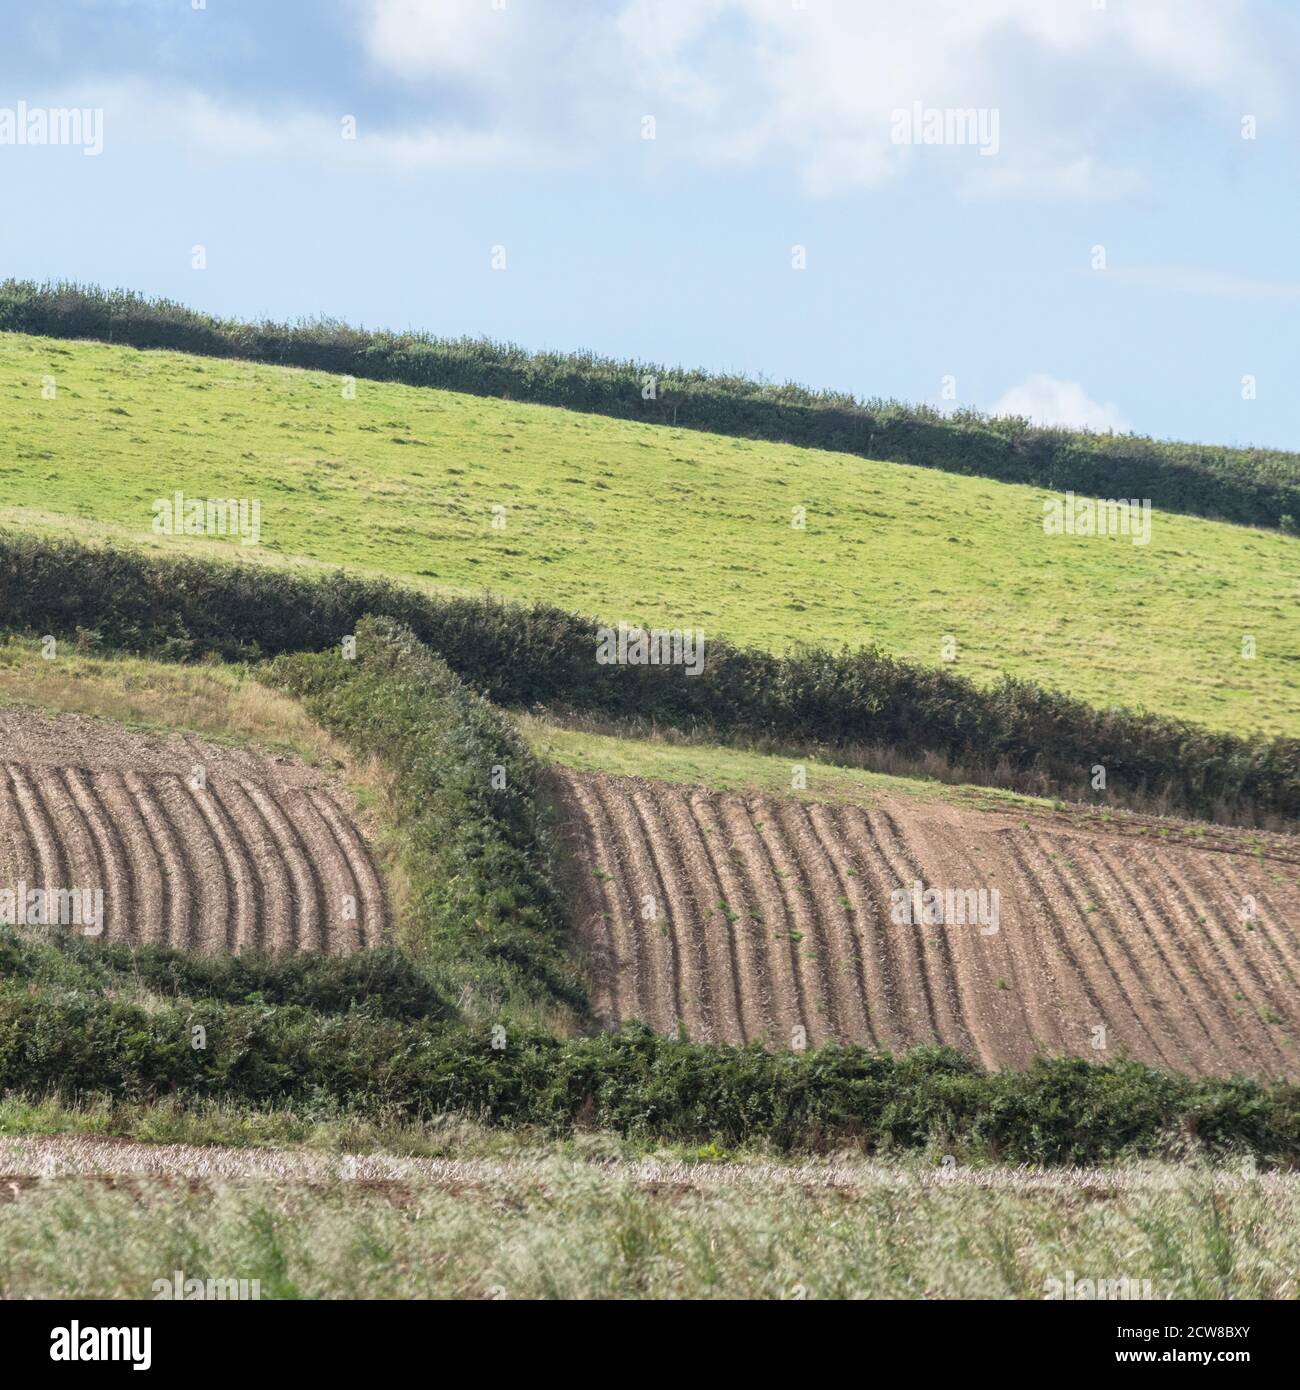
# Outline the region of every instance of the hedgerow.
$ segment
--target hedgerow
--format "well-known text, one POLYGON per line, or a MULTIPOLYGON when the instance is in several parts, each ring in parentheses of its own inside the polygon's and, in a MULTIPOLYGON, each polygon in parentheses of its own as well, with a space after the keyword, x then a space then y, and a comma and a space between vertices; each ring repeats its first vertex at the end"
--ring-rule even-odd
POLYGON ((1156 508, 1254 525, 1294 529, 1300 517, 1300 456, 1292 452, 1159 441, 1146 437, 1039 428, 1022 418, 990 418, 969 410, 948 417, 931 408, 783 384, 584 354, 535 353, 484 339, 443 339, 421 333, 366 332, 334 320, 247 323, 211 317, 168 300, 66 283, 38 284, 10 279, 0 285, 0 331, 82 338, 291 366, 550 405, 621 418, 840 451, 878 459, 1101 497, 1149 499, 1156 508))
POLYGON ((1100 1065, 1077 1059, 1041 1059, 1023 1071, 984 1072, 949 1048, 925 1048, 897 1055, 835 1045, 802 1054, 692 1043, 664 1038, 637 1024, 612 1034, 564 1040, 531 1027, 504 1031, 392 1018, 363 998, 337 1013, 291 1004, 236 1004, 214 996, 146 1008, 103 993, 107 980, 73 987, 56 975, 38 989, 30 975, 5 973, 0 982, 0 1088, 33 1097, 57 1091, 67 1102, 108 1093, 119 1101, 150 1101, 165 1095, 186 1102, 219 1101, 263 1108, 275 1105, 325 1106, 362 1116, 413 1119, 453 1113, 491 1124, 534 1126, 559 1135, 590 1125, 635 1138, 737 1146, 760 1144, 785 1152, 855 1146, 867 1151, 910 1149, 940 1144, 1010 1162, 1079 1164, 1168 1152, 1190 1143, 1214 1158, 1249 1151, 1264 1163, 1293 1165, 1300 1160, 1300 1089, 1287 1083, 1169 1076, 1126 1060, 1100 1065))
POLYGON ((561 707, 727 737, 754 736, 831 753, 844 744, 879 744, 905 755, 934 754, 961 768, 967 779, 1006 786, 1008 776, 1032 774, 1039 790, 1072 798, 1086 797, 1092 766, 1105 765, 1109 786, 1133 804, 1144 796, 1177 813, 1260 824, 1300 818, 1300 739, 1243 737, 1136 710, 1097 707, 1009 676, 988 689, 944 670, 912 666, 872 649, 832 651, 814 648, 781 656, 709 638, 703 674, 689 678, 679 666, 596 664, 597 621, 538 603, 530 606, 474 597, 433 597, 383 581, 334 572, 323 577, 203 559, 158 557, 121 547, 96 547, 0 531, 0 624, 21 632, 81 638, 107 647, 186 660, 213 653, 235 661, 336 648, 367 614, 392 618, 444 659, 451 671, 499 705, 561 707))
POLYGON ((296 1005, 329 1014, 360 1006, 402 1020, 450 1018, 454 1013, 423 972, 396 947, 387 946, 335 957, 313 952, 273 955, 252 953, 201 956, 158 945, 95 942, 74 933, 57 933, 45 939, 0 932, 0 980, 28 982, 35 987, 53 984, 68 990, 97 991, 142 988, 162 998, 201 998, 222 1003, 296 1005))
POLYGON ((356 623, 354 659, 344 659, 340 652, 283 656, 262 671, 263 678, 293 694, 317 720, 363 755, 380 758, 394 779, 396 825, 411 891, 403 946, 462 1012, 499 1017, 513 1005, 586 1012, 585 990, 564 946, 565 910, 553 884, 551 834, 539 792, 539 768, 526 744, 503 714, 474 692, 406 629, 387 618, 365 618, 356 623))

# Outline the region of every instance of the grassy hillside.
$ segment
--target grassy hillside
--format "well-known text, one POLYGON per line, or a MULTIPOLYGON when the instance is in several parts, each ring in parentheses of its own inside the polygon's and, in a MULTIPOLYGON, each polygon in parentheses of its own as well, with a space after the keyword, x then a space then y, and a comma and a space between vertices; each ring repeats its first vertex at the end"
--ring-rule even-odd
POLYGON ((968 408, 949 414, 930 407, 764 380, 584 353, 538 352, 484 338, 444 339, 425 331, 366 330, 327 317, 288 323, 218 319, 173 301, 72 283, 0 282, 0 331, 104 342, 302 368, 543 405, 748 439, 773 441, 940 469, 946 472, 1105 496, 1143 496, 1164 510, 1296 532, 1300 508, 1300 453, 1243 446, 1223 446, 1039 426, 1022 417, 989 417, 968 408))
POLYGON ((955 669, 983 680, 1008 670, 1101 704, 1132 703, 1227 729, 1295 733, 1300 666, 1294 623, 1300 543, 1294 537, 1157 512, 1151 542, 1044 535, 1041 490, 789 446, 668 429, 479 397, 362 381, 349 401, 332 375, 94 344, 0 335, 0 408, 7 427, 0 482, 5 518, 67 516, 117 535, 148 536, 153 499, 172 495, 260 498, 262 552, 349 564, 456 588, 482 588, 635 621, 694 626, 779 650, 805 639, 880 645, 897 656, 938 665, 945 635, 957 639, 955 669), (791 529, 792 508, 807 508, 807 530, 791 529), (1257 656, 1242 659, 1242 634, 1255 637, 1257 656), (42 378, 53 376, 58 396, 42 398, 42 378), (504 507, 505 529, 493 528, 493 507, 504 507))

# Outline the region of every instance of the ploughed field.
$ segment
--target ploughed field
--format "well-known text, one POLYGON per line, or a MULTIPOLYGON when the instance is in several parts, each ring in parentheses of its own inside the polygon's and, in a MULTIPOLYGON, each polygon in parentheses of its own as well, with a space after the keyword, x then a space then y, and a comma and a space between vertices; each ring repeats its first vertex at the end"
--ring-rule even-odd
POLYGON ((145 735, 76 715, 51 716, 29 709, 0 708, 0 889, 102 891, 99 939, 162 944, 199 951, 307 949, 340 952, 377 944, 385 931, 387 909, 382 880, 345 791, 315 769, 286 758, 177 735, 145 735))
POLYGON ((990 1066, 1023 1066, 1039 1051, 1110 1060, 1121 1054, 1176 1072, 1300 1076, 1300 944, 1300 852, 1279 839, 1255 853, 1097 830, 1069 821, 886 797, 871 806, 815 804, 790 797, 717 792, 601 773, 557 769, 553 775, 576 865, 577 928, 598 1015, 609 1027, 636 1017, 660 1031, 706 1040, 813 1046, 836 1040, 894 1049, 935 1042, 953 1045, 990 1066))

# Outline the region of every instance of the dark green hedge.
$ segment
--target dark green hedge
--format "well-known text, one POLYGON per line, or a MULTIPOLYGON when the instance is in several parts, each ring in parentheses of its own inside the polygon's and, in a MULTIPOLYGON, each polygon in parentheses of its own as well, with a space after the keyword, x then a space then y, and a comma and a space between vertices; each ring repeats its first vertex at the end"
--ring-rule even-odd
POLYGON ((990 419, 970 410, 949 418, 930 408, 746 379, 584 354, 533 353, 490 341, 364 331, 328 319, 290 324, 215 319, 172 302, 74 284, 7 281, 0 285, 0 330, 105 341, 293 366, 564 407, 585 412, 814 447, 1093 496, 1148 499, 1158 508, 1261 526, 1293 529, 1300 518, 1300 456, 1293 452, 1203 445, 1033 427, 1023 419, 990 419), (643 381, 651 375, 659 382, 655 400, 644 399, 643 381))
POLYGON ((58 1091, 66 1100, 108 1093, 121 1101, 148 1101, 164 1095, 261 1107, 277 1104, 330 1107, 364 1115, 414 1119, 451 1112, 495 1124, 539 1126, 559 1135, 585 1124, 644 1139, 739 1145, 761 1143, 786 1152, 856 1144, 866 1150, 912 1148, 936 1142, 1010 1162, 1085 1163, 1159 1152, 1190 1138, 1215 1158, 1249 1150, 1264 1163, 1300 1162, 1300 1089, 1286 1083, 1175 1078, 1127 1061, 1098 1066, 1078 1059, 1040 1060, 1023 1072, 984 1073, 950 1049, 928 1048, 897 1056, 832 1046, 801 1054, 688 1043, 659 1037, 639 1025, 596 1037, 561 1040, 540 1031, 509 1031, 498 1049, 489 1031, 393 1019, 363 1004, 332 1015, 297 1006, 234 1005, 210 999, 146 1010, 92 990, 0 979, 0 1089, 32 1096, 58 1091), (195 1024, 206 1030, 205 1047, 191 1047, 195 1024))
POLYGON ((268 955, 252 953, 199 956, 160 946, 93 942, 75 933, 55 933, 46 938, 0 931, 0 980, 97 992, 140 986, 167 999, 200 998, 217 1003, 294 1005, 325 1013, 340 1013, 358 1007, 406 1021, 449 1018, 454 1014, 424 974, 395 947, 383 947, 341 956, 307 953, 268 955))
POLYGON ((540 768, 507 716, 471 690, 405 628, 382 616, 356 623, 356 658, 345 661, 339 652, 282 656, 262 672, 264 678, 293 694, 321 724, 345 739, 360 755, 377 757, 393 776, 396 824, 412 894, 402 946, 464 1014, 497 1018, 523 1004, 586 1015, 586 996, 578 972, 564 950, 565 910, 553 882, 551 836, 539 793, 540 768))
POLYGON ((1106 765, 1109 786, 1130 801, 1147 796, 1188 815, 1248 821, 1300 819, 1300 739, 1240 737, 1157 715, 1122 709, 1098 709, 1059 693, 1006 677, 988 690, 943 670, 908 666, 873 649, 833 652, 815 649, 783 657, 710 639, 703 675, 688 678, 679 667, 597 665, 594 620, 546 606, 505 604, 486 598, 434 598, 392 584, 335 573, 319 579, 259 566, 151 556, 126 548, 97 548, 0 531, 0 624, 30 634, 83 635, 106 646, 185 660, 213 652, 232 660, 336 648, 366 614, 389 616, 442 656, 453 671, 499 704, 562 706, 612 717, 638 716, 662 725, 718 735, 770 736, 792 747, 812 750, 856 743, 881 744, 905 755, 938 754, 973 780, 1005 785, 1008 772, 1028 775, 1053 795, 1086 799, 1092 764, 1106 765))

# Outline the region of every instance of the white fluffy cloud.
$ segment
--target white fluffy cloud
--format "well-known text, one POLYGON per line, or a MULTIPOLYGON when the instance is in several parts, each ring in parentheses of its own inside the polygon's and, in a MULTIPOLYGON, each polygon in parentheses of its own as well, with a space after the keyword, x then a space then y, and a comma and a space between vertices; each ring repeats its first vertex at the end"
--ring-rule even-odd
POLYGON ((996 416, 1021 416, 1038 425, 1121 432, 1130 428, 1117 407, 1111 403, 1099 403, 1089 398, 1080 383, 1061 380, 1038 372, 1006 392, 994 405, 990 413, 996 416))
POLYGON ((1096 9, 1086 0, 907 0, 906 4, 869 4, 859 0, 810 0, 800 9, 785 0, 509 0, 501 9, 484 0, 356 0, 361 44, 374 68, 407 84, 462 103, 459 115, 493 137, 487 150, 572 158, 610 141, 633 139, 642 115, 653 114, 673 156, 711 164, 781 159, 815 192, 880 186, 922 158, 931 159, 974 193, 1098 197, 1130 193, 1143 179, 1131 164, 1134 132, 1158 105, 1168 119, 1210 108, 1235 121, 1243 112, 1276 113, 1288 103, 1288 70, 1300 57, 1300 40, 1279 14, 1259 24, 1260 0, 1144 0, 1096 9), (1002 145, 996 158, 980 159, 973 150, 899 146, 891 141, 891 113, 917 102, 936 108, 998 108, 1002 145))

